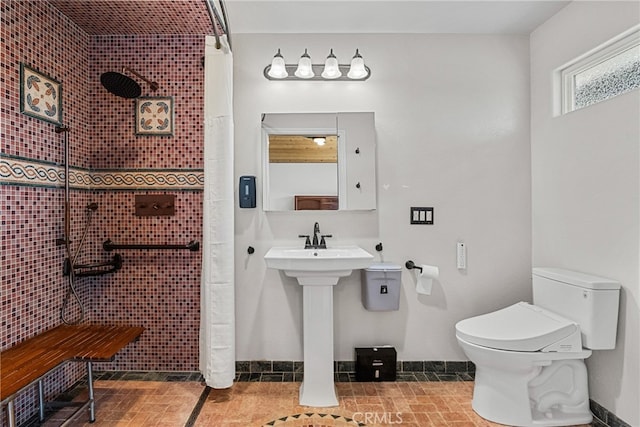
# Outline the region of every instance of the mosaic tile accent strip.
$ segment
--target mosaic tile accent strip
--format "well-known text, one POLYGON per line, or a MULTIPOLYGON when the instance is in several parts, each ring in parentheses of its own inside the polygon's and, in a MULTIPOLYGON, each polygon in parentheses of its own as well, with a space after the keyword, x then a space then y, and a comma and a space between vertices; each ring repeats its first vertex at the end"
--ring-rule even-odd
POLYGON ((8 157, 2 157, 0 160, 0 184, 11 184, 31 186, 37 186, 54 188, 64 186, 64 168, 58 165, 52 163, 32 161, 24 159, 8 157))
POLYGON ((144 190, 149 189, 156 190, 160 189, 165 190, 173 189, 184 190, 195 190, 202 191, 204 183, 204 172, 201 170, 169 170, 165 169, 160 171, 156 170, 112 171, 93 171, 90 175, 91 182, 89 186, 93 189, 104 190, 144 190))
MULTIPOLYGON (((70 187, 74 189, 87 190, 191 190, 202 191, 204 183, 204 174, 202 170, 109 170, 97 170, 91 171, 82 169, 70 168, 70 187)), ((5 156, 0 159, 0 184, 7 184, 56 188, 64 186, 64 166, 27 159, 5 156)))

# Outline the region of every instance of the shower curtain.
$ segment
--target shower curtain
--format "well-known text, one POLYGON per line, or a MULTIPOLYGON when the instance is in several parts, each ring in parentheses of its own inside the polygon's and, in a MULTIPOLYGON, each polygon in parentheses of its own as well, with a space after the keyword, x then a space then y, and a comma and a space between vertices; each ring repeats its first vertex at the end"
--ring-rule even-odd
POLYGON ((234 220, 233 143, 232 73, 233 59, 226 37, 221 37, 221 48, 216 50, 214 37, 207 36, 205 47, 204 111, 204 171, 202 268, 201 283, 200 369, 208 386, 215 388, 227 388, 232 385, 235 375, 235 322, 234 299, 234 220))

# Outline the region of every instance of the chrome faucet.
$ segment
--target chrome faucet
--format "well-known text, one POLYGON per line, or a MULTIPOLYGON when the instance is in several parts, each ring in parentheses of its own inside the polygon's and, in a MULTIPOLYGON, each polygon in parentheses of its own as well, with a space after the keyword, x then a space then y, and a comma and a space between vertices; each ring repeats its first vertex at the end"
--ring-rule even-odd
MULTIPOLYGON (((320 233, 319 223, 317 222, 315 222, 314 227, 313 234, 314 232, 313 237, 312 244, 313 248, 318 248, 320 247, 318 238, 318 234, 320 233)), ((324 247, 325 249, 326 247, 326 243, 324 247)))
POLYGON ((313 232, 313 237, 311 241, 310 235, 300 235, 297 237, 305 238, 305 249, 327 249, 325 238, 333 236, 331 235, 324 235, 320 234, 320 230, 319 223, 315 221, 313 232), (317 237, 320 236, 320 239, 317 237))

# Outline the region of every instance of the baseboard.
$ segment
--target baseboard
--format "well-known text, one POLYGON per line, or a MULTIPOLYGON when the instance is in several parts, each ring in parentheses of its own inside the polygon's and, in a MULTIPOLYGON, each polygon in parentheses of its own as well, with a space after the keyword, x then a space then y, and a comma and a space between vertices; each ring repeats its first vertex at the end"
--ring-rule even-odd
POLYGON ((632 426, 619 418, 614 414, 596 402, 590 399, 590 408, 594 418, 592 425, 594 427, 630 427, 632 426))

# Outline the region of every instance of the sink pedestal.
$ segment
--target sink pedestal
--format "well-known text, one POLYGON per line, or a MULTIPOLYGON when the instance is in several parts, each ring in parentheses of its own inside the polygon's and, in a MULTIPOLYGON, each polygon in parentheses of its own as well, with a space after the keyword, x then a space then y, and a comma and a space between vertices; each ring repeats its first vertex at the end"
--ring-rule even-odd
POLYGON ((338 406, 334 383, 333 322, 333 285, 324 285, 316 286, 303 286, 303 318, 304 362, 304 378, 300 389, 299 400, 300 406, 325 407, 338 406))
POLYGON ((373 256, 359 247, 353 246, 345 246, 328 249, 301 249, 293 247, 273 247, 266 253, 264 258, 269 268, 280 269, 286 276, 295 277, 303 289, 303 326, 304 378, 300 389, 299 400, 300 406, 323 407, 339 406, 334 385, 334 366, 333 307, 333 288, 341 277, 349 276, 354 269, 367 268, 372 262, 373 256))

